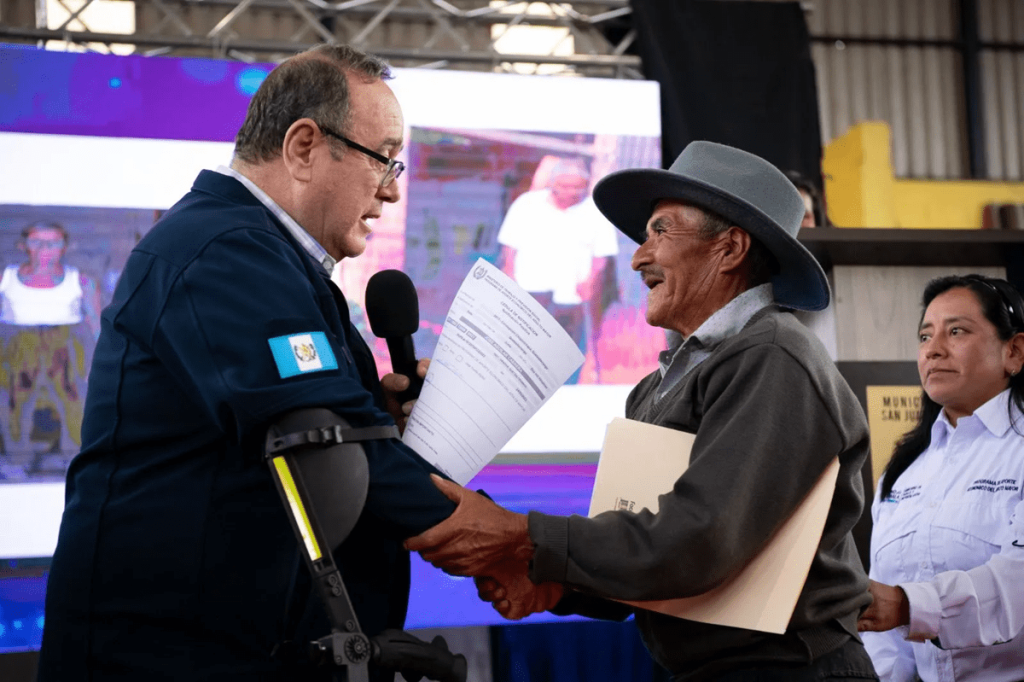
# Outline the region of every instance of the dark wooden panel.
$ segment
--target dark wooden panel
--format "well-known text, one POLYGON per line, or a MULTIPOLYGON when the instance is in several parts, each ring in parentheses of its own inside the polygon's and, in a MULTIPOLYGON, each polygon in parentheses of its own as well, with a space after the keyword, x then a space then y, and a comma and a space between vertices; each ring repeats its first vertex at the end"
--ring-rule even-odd
MULTIPOLYGON (((892 362, 837 362, 837 367, 857 397, 866 413, 866 386, 871 385, 920 385, 916 362, 894 361, 892 362)), ((865 506, 860 520, 853 530, 854 539, 859 553, 866 570, 870 568, 870 538, 872 526, 870 508, 874 491, 873 486, 872 461, 869 455, 862 470, 865 492, 865 506)))
POLYGON ((819 260, 825 268, 838 265, 987 266, 1010 266, 1024 257, 1024 231, 1007 230, 818 228, 801 230, 798 238, 819 260))

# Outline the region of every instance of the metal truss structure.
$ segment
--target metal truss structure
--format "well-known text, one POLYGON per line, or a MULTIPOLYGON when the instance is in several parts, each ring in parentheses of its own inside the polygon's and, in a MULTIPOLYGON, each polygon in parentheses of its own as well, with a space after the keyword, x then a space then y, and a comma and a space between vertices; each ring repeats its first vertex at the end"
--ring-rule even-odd
POLYGON ((583 2, 516 2, 508 0, 211 0, 135 0, 136 33, 118 34, 93 31, 82 21, 82 14, 95 0, 86 0, 80 4, 58 0, 71 15, 59 26, 47 29, 45 0, 3 0, 0 9, 18 3, 35 3, 35 26, 16 24, 0 13, 0 40, 30 42, 57 40, 79 45, 131 44, 140 55, 170 54, 256 61, 277 61, 318 43, 344 42, 388 59, 394 66, 470 70, 544 72, 583 76, 641 78, 639 57, 626 53, 636 37, 629 22, 631 10, 627 0, 587 0, 583 2), (557 45, 545 54, 512 54, 501 51, 500 40, 507 32, 521 26, 561 29, 560 45, 570 38, 572 50, 557 50, 557 45))

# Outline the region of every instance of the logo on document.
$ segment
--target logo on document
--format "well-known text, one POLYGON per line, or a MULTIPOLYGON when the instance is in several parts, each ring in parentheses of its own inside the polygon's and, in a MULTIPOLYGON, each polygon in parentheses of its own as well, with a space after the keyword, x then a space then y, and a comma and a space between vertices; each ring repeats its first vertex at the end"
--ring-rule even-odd
POLYGON ((628 511, 630 512, 634 511, 635 501, 630 500, 623 498, 618 497, 615 499, 614 508, 615 510, 628 511))
POLYGON ((473 272, 474 279, 482 279, 486 274, 486 268, 482 266, 476 267, 473 272))

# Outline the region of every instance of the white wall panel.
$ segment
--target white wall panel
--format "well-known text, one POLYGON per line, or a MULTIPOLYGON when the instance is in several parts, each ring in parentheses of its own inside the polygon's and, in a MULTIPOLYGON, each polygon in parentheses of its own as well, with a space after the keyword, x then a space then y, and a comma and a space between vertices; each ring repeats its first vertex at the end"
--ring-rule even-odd
POLYGON ((916 326, 921 314, 921 298, 925 285, 934 278, 954 274, 981 274, 992 277, 1005 278, 1005 267, 847 266, 836 266, 833 270, 833 296, 836 322, 837 356, 838 361, 916 361, 917 355, 916 326))

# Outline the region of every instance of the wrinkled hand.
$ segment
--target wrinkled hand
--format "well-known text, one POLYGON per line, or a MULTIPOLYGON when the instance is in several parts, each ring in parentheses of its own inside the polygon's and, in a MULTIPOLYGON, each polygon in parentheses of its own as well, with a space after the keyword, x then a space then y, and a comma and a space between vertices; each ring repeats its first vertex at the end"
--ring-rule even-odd
POLYGON ((474 578, 480 599, 491 603, 493 608, 507 620, 519 620, 533 614, 550 610, 560 601, 564 593, 564 588, 561 584, 549 582, 540 584, 533 583, 528 576, 528 562, 513 560, 490 568, 490 576, 474 578))
POLYGON ((450 499, 457 504, 457 508, 449 518, 417 536, 404 542, 407 550, 420 552, 423 559, 452 575, 471 576, 484 574, 489 567, 513 559, 528 561, 533 556, 533 544, 529 537, 527 516, 506 510, 485 497, 433 474, 434 484, 450 499))
POLYGON ((859 631, 886 631, 902 625, 909 625, 910 619, 909 602, 905 592, 901 588, 884 584, 871 580, 869 587, 873 600, 871 604, 859 617, 857 625, 859 631))
MULTIPOLYGON (((404 375, 393 373, 388 373, 381 378, 381 386, 384 394, 386 410, 394 419, 400 430, 403 434, 416 400, 412 400, 404 403, 400 403, 398 396, 409 387, 410 379, 404 375)), ((417 376, 425 378, 431 362, 429 358, 422 358, 417 365, 417 376)))

